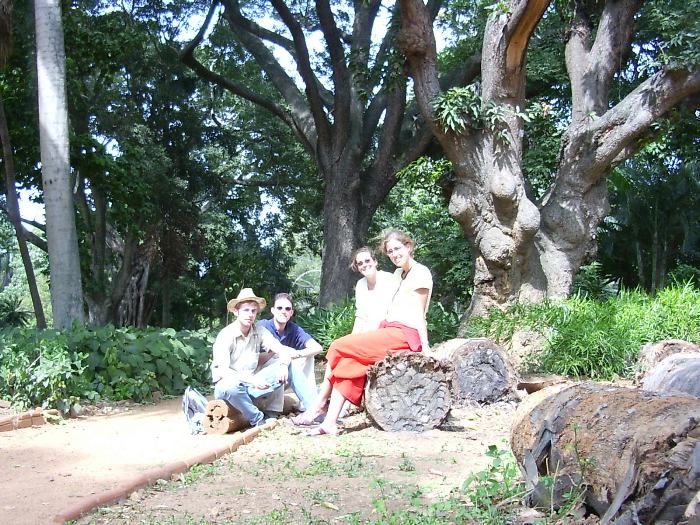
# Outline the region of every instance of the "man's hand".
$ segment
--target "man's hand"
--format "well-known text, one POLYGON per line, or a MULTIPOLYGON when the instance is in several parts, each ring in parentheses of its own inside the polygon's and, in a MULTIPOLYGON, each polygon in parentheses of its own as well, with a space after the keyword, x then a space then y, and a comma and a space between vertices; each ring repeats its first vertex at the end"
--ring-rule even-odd
POLYGON ((288 376, 288 364, 281 362, 279 368, 278 381, 279 379, 280 384, 284 384, 287 382, 288 376))

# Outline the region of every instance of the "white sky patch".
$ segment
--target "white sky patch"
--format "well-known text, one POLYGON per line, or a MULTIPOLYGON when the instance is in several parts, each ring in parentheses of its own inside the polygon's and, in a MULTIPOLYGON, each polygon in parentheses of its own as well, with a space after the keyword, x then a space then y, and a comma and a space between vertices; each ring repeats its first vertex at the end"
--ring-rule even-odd
POLYGON ((35 202, 31 200, 32 196, 37 196, 40 192, 36 189, 28 190, 22 188, 19 192, 19 201, 20 215, 22 219, 30 220, 44 224, 45 222, 45 211, 44 204, 35 202))

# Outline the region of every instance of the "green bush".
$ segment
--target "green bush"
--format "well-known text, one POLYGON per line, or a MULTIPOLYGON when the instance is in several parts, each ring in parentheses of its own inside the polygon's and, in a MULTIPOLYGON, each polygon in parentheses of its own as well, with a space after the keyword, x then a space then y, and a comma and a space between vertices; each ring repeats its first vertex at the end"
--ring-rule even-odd
POLYGON ((18 296, 14 295, 9 295, 4 297, 0 298, 0 328, 26 326, 32 318, 32 312, 25 309, 22 303, 22 299, 18 296))
POLYGON ((21 408, 33 406, 56 407, 64 411, 78 400, 94 401, 100 398, 117 400, 128 399, 139 401, 149 399, 155 390, 167 395, 181 394, 187 384, 200 386, 209 382, 208 366, 213 338, 207 331, 177 333, 171 329, 148 329, 116 328, 112 326, 90 329, 76 325, 73 329, 61 331, 54 330, 12 329, 0 331, 0 396, 11 400, 14 406, 21 408))
POLYGON ((436 301, 431 301, 427 317, 427 321, 430 345, 433 346, 444 341, 457 337, 457 333, 459 326, 459 316, 453 311, 447 309, 440 303, 436 301))
POLYGON ((294 320, 297 323, 327 350, 331 343, 335 340, 352 332, 355 318, 355 307, 353 302, 346 301, 327 308, 312 308, 307 312, 302 314, 298 314, 294 320))
POLYGON ((531 358, 530 370, 603 380, 630 376, 642 344, 670 338, 684 339, 696 343, 700 343, 700 291, 690 284, 665 288, 653 297, 640 290, 622 291, 619 296, 600 301, 581 297, 574 297, 562 302, 528 306, 517 305, 504 312, 492 312, 488 317, 470 319, 469 336, 488 336, 503 344, 508 342, 516 330, 531 330, 543 334, 547 341, 545 347, 531 358))

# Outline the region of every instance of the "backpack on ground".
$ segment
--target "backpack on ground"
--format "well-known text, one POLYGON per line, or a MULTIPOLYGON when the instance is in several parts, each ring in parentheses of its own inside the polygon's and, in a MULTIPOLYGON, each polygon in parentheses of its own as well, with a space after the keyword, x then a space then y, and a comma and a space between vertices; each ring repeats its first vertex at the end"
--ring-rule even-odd
POLYGON ((191 432, 191 434, 197 434, 204 433, 203 422, 205 412, 208 401, 202 394, 192 387, 188 386, 185 390, 182 400, 182 409, 191 432))

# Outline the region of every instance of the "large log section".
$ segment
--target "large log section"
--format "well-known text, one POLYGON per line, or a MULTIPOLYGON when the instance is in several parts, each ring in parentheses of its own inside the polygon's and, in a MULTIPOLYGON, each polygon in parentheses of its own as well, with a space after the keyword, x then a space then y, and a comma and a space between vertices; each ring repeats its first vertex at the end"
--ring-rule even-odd
POLYGON ((647 372, 642 382, 642 389, 663 394, 700 396, 700 353, 679 353, 668 356, 647 372))
POLYGON ((601 522, 619 525, 697 523, 696 505, 693 499, 700 488, 700 399, 680 396, 663 396, 640 390, 589 383, 572 385, 557 385, 531 395, 518 407, 511 432, 511 446, 532 491, 530 503, 539 506, 560 505, 566 502, 565 494, 570 490, 582 491, 587 507, 601 517, 601 522))
POLYGON ((481 403, 491 403, 505 399, 517 399, 516 392, 518 378, 510 357, 507 352, 490 339, 484 338, 474 338, 472 339, 453 339, 440 344, 429 351, 428 355, 436 358, 443 363, 451 363, 455 370, 455 377, 453 391, 453 404, 462 405, 470 401, 481 403))
POLYGON ((451 406, 451 384, 454 370, 450 364, 441 362, 421 353, 401 352, 386 358, 372 366, 368 370, 364 396, 365 408, 368 415, 381 429, 388 431, 406 431, 421 432, 439 426, 446 418, 451 406))

